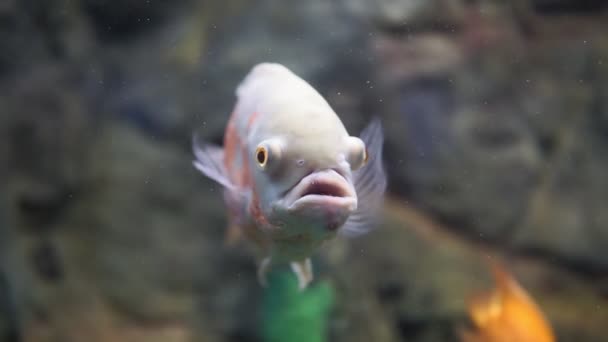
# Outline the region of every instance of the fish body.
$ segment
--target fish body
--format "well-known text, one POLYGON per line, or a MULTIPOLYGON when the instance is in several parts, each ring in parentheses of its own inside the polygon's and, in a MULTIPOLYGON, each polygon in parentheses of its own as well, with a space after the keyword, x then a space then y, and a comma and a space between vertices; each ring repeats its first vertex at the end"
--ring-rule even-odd
POLYGON ((472 297, 468 303, 469 315, 475 327, 475 331, 464 331, 461 335, 463 342, 554 342, 555 338, 548 321, 534 301, 518 283, 502 266, 495 264, 493 268, 496 287, 493 291, 480 293, 472 297))
POLYGON ((194 164, 197 170, 224 186, 224 197, 229 213, 230 230, 237 231, 258 246, 262 256, 258 270, 260 281, 265 283, 265 275, 270 265, 279 262, 289 262, 299 279, 301 288, 305 288, 312 279, 312 267, 309 257, 324 242, 333 238, 339 233, 348 236, 361 235, 372 228, 386 188, 386 178, 381 159, 383 136, 379 120, 373 120, 362 133, 360 137, 350 136, 338 116, 320 94, 308 83, 280 64, 263 63, 254 67, 237 88, 237 101, 226 128, 223 148, 206 144, 195 137, 193 147, 196 158, 194 164))

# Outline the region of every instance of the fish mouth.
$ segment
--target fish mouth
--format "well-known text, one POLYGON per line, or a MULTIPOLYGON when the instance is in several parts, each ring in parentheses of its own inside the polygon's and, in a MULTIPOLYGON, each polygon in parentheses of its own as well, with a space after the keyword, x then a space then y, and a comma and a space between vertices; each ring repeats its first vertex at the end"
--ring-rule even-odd
POLYGON ((323 170, 314 172, 303 178, 295 187, 290 190, 285 198, 288 212, 297 213, 313 216, 322 216, 326 218, 331 218, 338 221, 345 220, 357 207, 357 200, 356 193, 352 184, 343 176, 335 170, 323 170))

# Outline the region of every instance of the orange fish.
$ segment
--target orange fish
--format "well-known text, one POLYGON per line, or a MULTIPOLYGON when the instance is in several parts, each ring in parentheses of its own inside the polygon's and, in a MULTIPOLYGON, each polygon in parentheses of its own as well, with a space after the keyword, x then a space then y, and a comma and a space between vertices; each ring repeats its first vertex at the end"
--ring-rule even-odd
POLYGON ((375 119, 358 137, 348 134, 340 119, 323 97, 308 83, 280 64, 263 63, 254 67, 237 89, 237 101, 225 132, 223 148, 209 145, 194 139, 193 149, 196 157, 194 165, 198 170, 224 187, 224 198, 228 208, 230 225, 258 246, 262 254, 258 269, 258 277, 263 285, 270 265, 279 262, 288 262, 297 276, 302 290, 313 278, 310 255, 323 243, 340 233, 347 236, 359 235, 370 230, 382 201, 386 185, 386 178, 382 163, 383 134, 380 122, 375 119))
POLYGON ((461 331, 462 342, 554 342, 555 338, 548 321, 534 301, 518 283, 515 278, 511 275, 501 266, 493 263, 492 267, 496 284, 496 288, 492 291, 478 294, 472 297, 468 302, 468 312, 474 326, 474 331, 461 331))

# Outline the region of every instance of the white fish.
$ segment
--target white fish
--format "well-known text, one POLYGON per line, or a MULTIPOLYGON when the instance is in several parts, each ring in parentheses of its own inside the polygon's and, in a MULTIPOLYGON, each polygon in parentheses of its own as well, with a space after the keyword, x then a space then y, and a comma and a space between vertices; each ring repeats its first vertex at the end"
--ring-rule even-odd
POLYGON ((236 230, 260 247, 263 256, 258 267, 259 280, 264 284, 269 266, 277 262, 289 262, 299 281, 300 289, 305 288, 313 278, 310 255, 324 242, 340 234, 353 237, 367 232, 374 227, 375 218, 381 206, 386 186, 386 178, 381 158, 383 139, 381 124, 376 118, 364 129, 360 138, 349 135, 341 121, 327 102, 313 87, 280 64, 263 63, 254 67, 237 89, 237 102, 226 129, 223 148, 202 143, 195 137, 193 147, 196 158, 193 165, 204 174, 225 187, 224 196, 229 212, 229 234, 234 237, 236 230))

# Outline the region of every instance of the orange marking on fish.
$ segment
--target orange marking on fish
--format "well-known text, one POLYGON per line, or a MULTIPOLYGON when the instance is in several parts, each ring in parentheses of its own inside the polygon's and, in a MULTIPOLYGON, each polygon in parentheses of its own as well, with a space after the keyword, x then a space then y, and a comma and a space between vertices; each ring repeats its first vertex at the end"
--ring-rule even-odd
POLYGON ((241 150, 242 156, 241 155, 242 161, 242 167, 240 176, 241 186, 246 187, 251 187, 252 183, 252 177, 249 166, 248 152, 244 145, 241 150))
POLYGON ((253 193, 251 206, 250 208, 250 212, 255 221, 264 226, 266 226, 270 224, 266 217, 265 216, 261 208, 259 198, 256 192, 254 191, 253 193))
POLYGON ((555 338, 548 321, 540 309, 529 295, 518 283, 515 278, 511 275, 501 266, 493 263, 492 267, 496 284, 496 288, 490 292, 480 293, 472 297, 468 302, 468 313, 476 329, 472 331, 461 331, 461 339, 465 342, 554 342, 555 338))
POLYGON ((235 116, 233 112, 227 126, 224 138, 224 147, 225 151, 224 160, 224 164, 230 175, 229 175, 231 179, 234 179, 232 173, 236 154, 240 147, 240 140, 236 131, 235 124, 235 116))
POLYGON ((252 125, 257 119, 259 114, 258 112, 254 112, 249 118, 247 125, 247 130, 249 131, 252 125))

